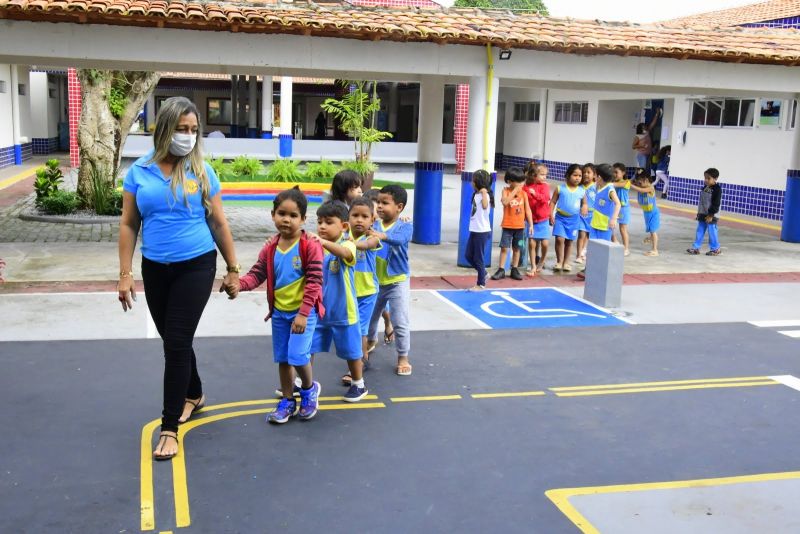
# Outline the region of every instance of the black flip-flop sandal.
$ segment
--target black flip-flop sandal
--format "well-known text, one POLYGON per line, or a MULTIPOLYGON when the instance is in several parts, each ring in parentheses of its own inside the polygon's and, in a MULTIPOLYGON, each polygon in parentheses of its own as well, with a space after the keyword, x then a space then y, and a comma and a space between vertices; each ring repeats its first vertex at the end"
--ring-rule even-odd
POLYGON ((352 382, 352 376, 349 374, 351 373, 347 373, 342 376, 341 381, 342 385, 346 387, 347 387, 351 386, 352 382))
POLYGON ((179 424, 182 424, 186 422, 198 411, 205 407, 205 394, 196 402, 189 399, 185 399, 185 403, 192 404, 193 408, 188 418, 184 421, 179 420, 179 424))
POLYGON ((393 327, 390 332, 384 332, 384 342, 387 346, 388 345, 395 339, 395 332, 393 327))
MULTIPOLYGON (((152 458, 157 461, 164 461, 169 460, 175 457, 178 453, 177 452, 171 455, 163 455, 159 456, 154 453, 152 458)), ((161 438, 171 438, 175 440, 177 445, 179 446, 179 441, 176 433, 175 435, 165 433, 161 433, 159 437, 159 443, 161 440, 161 438)))

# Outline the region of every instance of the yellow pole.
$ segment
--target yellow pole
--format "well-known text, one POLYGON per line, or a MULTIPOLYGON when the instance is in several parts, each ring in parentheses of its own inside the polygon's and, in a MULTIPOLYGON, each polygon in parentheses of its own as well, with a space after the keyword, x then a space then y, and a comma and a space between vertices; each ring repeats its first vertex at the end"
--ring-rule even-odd
POLYGON ((483 169, 488 171, 493 170, 489 168, 489 132, 492 92, 494 71, 494 67, 491 44, 487 44, 487 61, 488 59, 487 76, 486 105, 484 121, 483 148, 483 169))

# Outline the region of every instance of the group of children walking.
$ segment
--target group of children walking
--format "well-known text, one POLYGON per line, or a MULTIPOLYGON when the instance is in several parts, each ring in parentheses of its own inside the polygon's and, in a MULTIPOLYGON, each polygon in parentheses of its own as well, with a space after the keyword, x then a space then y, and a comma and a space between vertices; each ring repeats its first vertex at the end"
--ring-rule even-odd
POLYGON ((377 344, 378 324, 387 308, 391 311, 391 326, 387 323, 384 339, 388 343, 395 339, 397 351, 396 375, 411 376, 409 315, 410 279, 408 247, 412 234, 412 223, 399 219, 407 201, 407 192, 398 185, 389 185, 362 196, 360 177, 352 171, 341 171, 334 179, 330 198, 317 209, 317 234, 304 230, 308 201, 298 187, 280 192, 275 198, 272 216, 278 234, 268 241, 260 252, 257 261, 236 287, 224 287, 230 298, 235 298, 239 291, 253 290, 266 281, 269 316, 272 321, 273 359, 279 365, 280 402, 267 417, 269 423, 285 423, 296 414, 303 421, 316 416, 321 386, 313 377, 313 359, 315 354, 329 351, 333 343, 338 357, 347 361, 348 371, 341 380, 349 388, 342 398, 347 402, 358 402, 368 394, 363 372, 369 366, 369 354, 377 344))
MULTIPOLYGON (((505 265, 510 247, 511 254, 509 277, 516 280, 523 280, 521 268, 526 250, 530 261, 526 276, 533 277, 544 269, 551 236, 555 237, 555 264, 551 266, 554 272, 572 272, 570 259, 573 241, 576 245, 574 263, 585 264, 588 239, 616 241, 615 229, 619 228, 619 241, 624 248, 624 256, 630 256, 630 192, 634 191, 643 214, 647 236, 643 242, 651 246, 644 254, 651 257, 659 255, 660 212, 656 200, 655 184, 651 183, 649 172, 637 168, 632 179, 628 179, 628 170, 624 163, 571 165, 565 171, 564 182, 551 191, 547 182, 548 166, 530 161, 524 169, 512 167, 507 170, 504 178, 506 185, 501 194, 502 214, 499 266, 490 279, 500 280, 506 277, 505 265)), ((472 290, 483 290, 486 285, 486 274, 483 252, 491 234, 489 211, 494 205, 490 176, 485 170, 473 173, 473 198, 466 258, 478 272, 477 281, 472 290)), ((698 207, 696 240, 686 253, 698 255, 705 233, 709 233, 710 249, 707 256, 721 255, 716 222, 721 203, 722 190, 717 183, 719 172, 711 167, 704 174, 705 186, 701 192, 698 207)))

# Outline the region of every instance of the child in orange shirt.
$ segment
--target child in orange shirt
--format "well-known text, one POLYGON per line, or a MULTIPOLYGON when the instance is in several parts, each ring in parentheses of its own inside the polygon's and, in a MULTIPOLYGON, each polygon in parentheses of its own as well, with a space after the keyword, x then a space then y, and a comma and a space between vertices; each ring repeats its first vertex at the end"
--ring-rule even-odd
POLYGON ((523 185, 525 181, 525 176, 521 168, 511 167, 506 171, 505 180, 507 185, 502 192, 501 202, 503 207, 502 234, 500 244, 501 251, 499 259, 499 266, 497 270, 492 276, 491 280, 500 280, 506 277, 504 267, 509 247, 513 248, 512 253, 510 277, 516 280, 523 280, 522 275, 519 271, 520 250, 525 244, 524 228, 526 220, 531 228, 533 225, 532 215, 528 202, 527 194, 523 190, 523 185))

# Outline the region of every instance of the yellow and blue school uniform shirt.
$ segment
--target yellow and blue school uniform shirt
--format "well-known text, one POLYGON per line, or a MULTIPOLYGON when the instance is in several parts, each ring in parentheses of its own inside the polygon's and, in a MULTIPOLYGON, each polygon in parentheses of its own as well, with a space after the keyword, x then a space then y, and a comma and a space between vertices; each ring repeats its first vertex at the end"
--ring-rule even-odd
POLYGON ((395 284, 407 280, 411 274, 408 261, 408 246, 413 229, 411 224, 398 220, 386 227, 382 221, 376 221, 374 228, 380 232, 386 234, 387 238, 376 254, 376 270, 378 282, 380 286, 395 284))
POLYGON ((646 232, 650 233, 659 231, 660 226, 660 213, 657 205, 655 193, 638 193, 638 202, 643 212, 646 232))
POLYGON ((623 186, 615 189, 621 205, 619 217, 619 223, 626 225, 630 224, 630 208, 629 195, 631 184, 630 180, 625 180, 623 186))
POLYGON ((300 253, 300 237, 294 243, 284 250, 277 246, 273 262, 275 279, 274 288, 274 309, 289 313, 298 311, 303 301, 305 286, 305 274, 300 253))
POLYGON ((587 233, 590 231, 596 196, 597 192, 596 183, 592 183, 587 186, 582 184, 581 187, 585 190, 585 194, 587 201, 588 212, 586 216, 581 215, 581 219, 580 230, 587 233))
MULTIPOLYGON (((377 251, 384 247, 379 243, 377 248, 368 250, 356 250, 355 278, 356 294, 358 298, 372 295, 378 293, 378 279, 376 269, 376 263, 377 251)), ((354 242, 359 243, 367 240, 367 235, 362 235, 354 242)))
MULTIPOLYGON (((188 169, 184 187, 179 185, 174 196, 171 189, 171 180, 164 176, 156 162, 152 161, 154 155, 152 151, 134 162, 123 181, 123 190, 133 194, 142 220, 142 255, 149 260, 161 263, 173 263, 191 259, 214 250, 215 242, 208 226, 199 183, 195 174, 188 169)), ((205 163, 205 170, 209 183, 209 199, 219 193, 221 189, 219 180, 211 167, 205 163)))
POLYGON ((582 201, 586 193, 586 189, 581 186, 577 186, 572 188, 565 184, 560 184, 558 192, 559 196, 556 207, 557 214, 567 217, 573 217, 579 214, 582 201))
POLYGON ((595 207, 591 222, 591 227, 600 231, 607 231, 609 228, 609 223, 614 211, 614 203, 610 198, 610 194, 613 189, 613 185, 609 183, 602 188, 597 190, 595 200, 595 207))
POLYGON ((353 257, 352 261, 346 261, 325 250, 323 262, 323 304, 326 310, 325 315, 320 324, 327 326, 345 326, 357 324, 359 320, 358 308, 356 298, 355 268, 357 260, 357 252, 355 244, 352 240, 343 236, 336 243, 352 252, 353 257))

